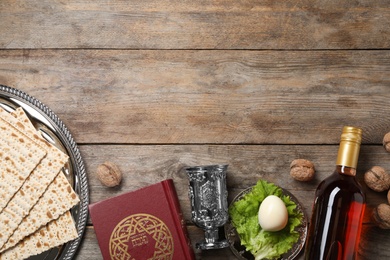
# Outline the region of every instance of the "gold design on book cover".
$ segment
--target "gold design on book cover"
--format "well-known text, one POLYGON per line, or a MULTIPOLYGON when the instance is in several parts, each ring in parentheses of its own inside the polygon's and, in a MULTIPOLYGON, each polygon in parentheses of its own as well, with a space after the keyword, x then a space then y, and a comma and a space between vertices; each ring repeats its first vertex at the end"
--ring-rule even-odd
POLYGON ((169 229, 163 221, 153 215, 147 214, 135 214, 127 217, 117 224, 111 235, 109 243, 109 252, 112 260, 137 260, 141 259, 156 260, 170 260, 173 258, 174 246, 173 238, 169 229))

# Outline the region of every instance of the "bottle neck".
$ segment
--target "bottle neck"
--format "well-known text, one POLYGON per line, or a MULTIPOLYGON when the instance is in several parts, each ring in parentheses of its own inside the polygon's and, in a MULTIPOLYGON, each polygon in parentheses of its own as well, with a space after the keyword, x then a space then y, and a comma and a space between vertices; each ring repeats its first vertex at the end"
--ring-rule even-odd
POLYGON ((340 143, 337 159, 336 163, 338 172, 342 174, 353 176, 355 176, 360 149, 360 143, 351 141, 342 140, 340 143))
POLYGON ((356 169, 351 167, 339 165, 336 166, 336 171, 340 174, 351 176, 356 176, 356 169))

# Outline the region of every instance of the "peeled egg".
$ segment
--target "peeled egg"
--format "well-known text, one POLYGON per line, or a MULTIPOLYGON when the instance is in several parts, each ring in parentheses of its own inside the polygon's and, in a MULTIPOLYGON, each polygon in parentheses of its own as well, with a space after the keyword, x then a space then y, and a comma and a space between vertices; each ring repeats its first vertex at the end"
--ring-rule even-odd
POLYGON ((261 204, 259 208, 258 215, 258 219, 259 223, 263 230, 268 231, 278 231, 282 229, 287 225, 288 219, 288 214, 287 209, 283 201, 279 197, 274 195, 270 195, 265 198, 261 204))

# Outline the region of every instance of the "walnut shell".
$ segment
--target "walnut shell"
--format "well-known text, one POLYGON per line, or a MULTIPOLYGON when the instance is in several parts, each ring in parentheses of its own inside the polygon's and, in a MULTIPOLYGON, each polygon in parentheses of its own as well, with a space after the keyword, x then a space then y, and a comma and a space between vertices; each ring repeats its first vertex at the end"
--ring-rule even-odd
POLYGON ((375 191, 380 192, 382 192, 389 189, 390 187, 390 176, 386 171, 385 169, 379 166, 374 166, 364 174, 364 180, 368 187, 375 191))
POLYGON ((387 194, 387 200, 390 205, 390 189, 387 194))
POLYGON ((378 205, 373 211, 373 219, 376 225, 381 228, 384 229, 390 229, 390 205, 382 203, 383 204, 378 205))
POLYGON ((388 133, 384 135, 383 140, 383 145, 386 151, 389 152, 390 152, 390 132, 388 132, 388 133))
POLYGON ((314 164, 310 161, 305 159, 296 159, 291 162, 290 167, 290 175, 295 179, 299 181, 309 181, 313 179, 314 178, 315 170, 314 164))
POLYGON ((122 179, 122 173, 118 167, 118 166, 111 162, 106 162, 98 166, 97 171, 97 177, 103 185, 107 186, 108 187, 113 187, 119 185, 122 179))

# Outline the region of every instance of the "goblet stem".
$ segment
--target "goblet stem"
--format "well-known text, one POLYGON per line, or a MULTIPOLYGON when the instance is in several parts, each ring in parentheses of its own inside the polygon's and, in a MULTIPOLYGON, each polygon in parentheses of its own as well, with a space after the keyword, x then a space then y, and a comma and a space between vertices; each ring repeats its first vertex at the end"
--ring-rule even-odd
POLYGON ((205 238, 203 242, 199 243, 196 244, 196 247, 200 249, 215 249, 224 248, 229 246, 228 241, 224 239, 225 240, 220 240, 219 236, 219 232, 218 228, 214 229, 206 229, 205 232, 205 238))
POLYGON ((206 243, 216 243, 214 242, 219 240, 219 238, 218 229, 214 229, 210 230, 210 229, 205 231, 205 239, 206 243))

